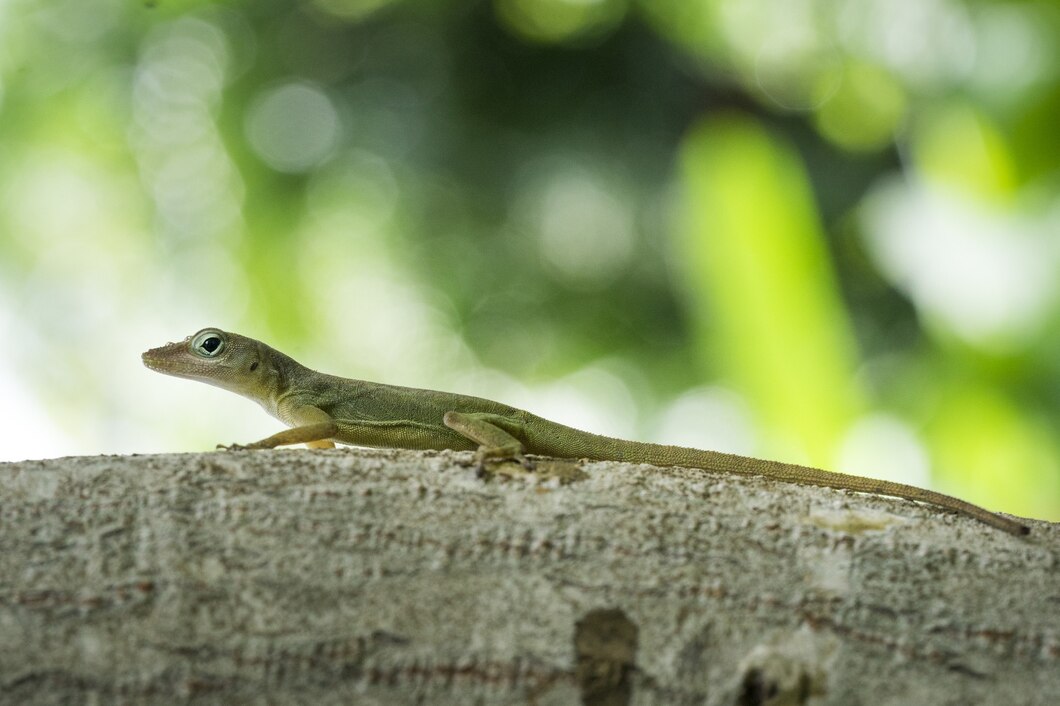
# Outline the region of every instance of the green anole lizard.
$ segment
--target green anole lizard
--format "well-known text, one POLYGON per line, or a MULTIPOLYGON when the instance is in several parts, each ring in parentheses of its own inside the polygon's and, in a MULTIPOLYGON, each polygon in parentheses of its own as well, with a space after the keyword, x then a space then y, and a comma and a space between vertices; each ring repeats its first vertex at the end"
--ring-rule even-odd
POLYGON ((380 384, 322 374, 305 367, 284 354, 254 339, 208 327, 182 341, 146 351, 141 357, 148 368, 166 374, 201 381, 235 392, 255 401, 290 428, 256 442, 219 448, 238 449, 267 449, 282 445, 303 443, 316 448, 331 448, 335 441, 358 446, 415 449, 476 450, 479 464, 491 459, 514 459, 528 466, 524 453, 560 457, 686 467, 746 475, 760 475, 788 482, 898 497, 952 509, 1016 536, 1029 533, 1028 526, 954 497, 901 483, 830 472, 814 468, 711 451, 623 440, 584 432, 497 402, 465 395, 380 384))

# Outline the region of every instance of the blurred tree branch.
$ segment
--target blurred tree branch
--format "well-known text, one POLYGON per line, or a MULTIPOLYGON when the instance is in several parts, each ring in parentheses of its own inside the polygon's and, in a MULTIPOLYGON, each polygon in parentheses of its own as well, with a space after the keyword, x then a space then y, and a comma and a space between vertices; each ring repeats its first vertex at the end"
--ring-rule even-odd
POLYGON ((270 700, 307 703, 566 703, 813 704, 889 703, 1046 704, 1060 689, 1060 588, 1056 580, 1060 526, 1037 521, 1029 539, 1017 539, 956 516, 907 502, 686 470, 593 463, 564 483, 544 477, 485 480, 465 465, 470 455, 346 450, 318 453, 289 451, 76 458, 0 465, 0 701, 16 703, 270 700))

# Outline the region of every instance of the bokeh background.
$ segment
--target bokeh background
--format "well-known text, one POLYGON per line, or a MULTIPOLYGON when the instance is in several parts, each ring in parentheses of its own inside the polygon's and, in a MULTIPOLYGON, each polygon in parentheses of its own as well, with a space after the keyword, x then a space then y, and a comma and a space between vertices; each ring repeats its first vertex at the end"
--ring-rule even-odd
POLYGON ((279 426, 249 402, 216 389, 151 373, 141 366, 138 353, 211 324, 263 339, 315 368, 347 376, 489 396, 595 432, 764 456, 919 484, 954 493, 993 509, 1060 521, 1060 6, 1055 1, 945 0, 235 0, 1 0, 0 5, 0 459, 199 449, 267 436, 279 426))

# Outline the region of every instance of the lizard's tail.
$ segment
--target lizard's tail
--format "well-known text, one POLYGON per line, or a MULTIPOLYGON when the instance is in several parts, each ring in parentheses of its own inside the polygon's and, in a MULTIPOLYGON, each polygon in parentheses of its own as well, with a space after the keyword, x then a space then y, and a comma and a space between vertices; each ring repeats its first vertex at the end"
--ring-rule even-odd
MULTIPOLYGON (((927 503, 958 512, 1013 535, 1026 535, 1031 530, 1026 525, 958 498, 934 491, 896 482, 827 471, 815 468, 772 461, 761 460, 715 452, 703 452, 710 456, 690 465, 711 470, 732 472, 744 475, 761 475, 789 482, 891 496, 927 503)), ((687 460, 695 461, 694 457, 687 460)))
POLYGON ((1013 535, 1029 534, 1029 528, 1021 523, 955 497, 905 484, 828 471, 810 467, 705 450, 628 441, 581 432, 576 434, 559 433, 546 435, 557 444, 540 444, 539 453, 561 456, 698 468, 711 471, 744 475, 760 475, 788 482, 891 496, 927 503, 958 512, 1013 535))

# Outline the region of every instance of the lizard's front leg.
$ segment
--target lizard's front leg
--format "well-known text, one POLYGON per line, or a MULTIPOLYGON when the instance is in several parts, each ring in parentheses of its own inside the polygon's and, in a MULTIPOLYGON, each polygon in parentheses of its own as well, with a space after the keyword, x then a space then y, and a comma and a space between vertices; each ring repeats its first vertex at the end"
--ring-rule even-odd
POLYGON ((480 468, 490 459, 513 459, 529 470, 533 470, 533 464, 525 457, 523 444, 509 433, 489 420, 496 416, 487 414, 472 414, 450 411, 443 416, 444 425, 480 445, 476 453, 476 461, 480 468))
POLYGON ((326 413, 315 407, 300 407, 297 412, 298 419, 302 424, 280 432, 258 441, 243 445, 239 444, 224 445, 218 444, 217 448, 227 450, 247 450, 270 449, 284 445, 304 443, 313 448, 334 448, 334 444, 331 440, 339 434, 338 424, 326 413))

